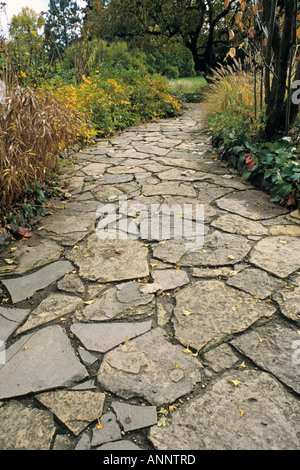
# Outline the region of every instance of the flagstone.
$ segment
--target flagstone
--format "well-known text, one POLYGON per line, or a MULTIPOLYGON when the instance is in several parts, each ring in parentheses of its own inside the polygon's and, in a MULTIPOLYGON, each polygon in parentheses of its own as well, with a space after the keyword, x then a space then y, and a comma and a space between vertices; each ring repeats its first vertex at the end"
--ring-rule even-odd
POLYGON ((271 276, 267 273, 259 269, 252 268, 248 268, 243 270, 236 275, 227 280, 227 284, 231 286, 236 287, 254 296, 256 296, 260 299, 264 299, 276 292, 283 287, 284 283, 280 280, 271 276))
POLYGON ((132 323, 103 323, 99 324, 75 323, 71 326, 72 333, 76 335, 83 345, 90 351, 104 353, 114 348, 120 344, 128 341, 137 336, 142 335, 151 329, 152 322, 150 319, 149 321, 132 323))
POLYGON ((296 322, 296 323, 300 324, 300 286, 286 286, 286 288, 282 288, 282 290, 278 290, 274 293, 273 297, 275 301, 279 304, 282 314, 289 319, 296 322))
POLYGON ((79 391, 59 390, 57 391, 45 392, 35 396, 35 398, 47 408, 77 436, 92 422, 101 417, 105 398, 105 394, 94 391, 79 391))
POLYGON ((236 334, 244 331, 258 322, 261 323, 268 321, 276 311, 276 307, 256 299, 249 295, 227 286, 222 282, 218 280, 209 280, 205 281, 199 281, 180 290, 176 296, 176 305, 174 309, 174 316, 173 323, 175 331, 175 337, 184 345, 188 344, 196 350, 200 350, 204 352, 230 339, 236 334))
POLYGON ((22 277, 12 278, 2 280, 2 282, 8 291, 12 299, 12 303, 14 304, 33 296, 36 292, 45 288, 62 277, 63 277, 66 272, 73 269, 73 265, 67 260, 62 260, 49 264, 49 265, 38 270, 31 274, 22 277))
POLYGON ((268 235, 268 230, 263 225, 258 222, 247 219, 238 215, 232 214, 224 214, 212 222, 211 225, 212 227, 223 230, 230 233, 234 233, 247 236, 252 235, 268 235))
POLYGON ((120 402, 113 401, 112 407, 116 414, 119 422, 120 422, 125 432, 127 432, 155 425, 157 422, 157 414, 155 406, 136 406, 120 402))
POLYGON ((150 439, 156 450, 162 451, 169 450, 185 451, 212 450, 293 450, 299 449, 299 400, 284 389, 282 385, 270 375, 264 372, 254 370, 236 371, 227 372, 203 395, 189 402, 188 406, 180 408, 167 419, 165 427, 153 426, 150 431, 150 439), (235 380, 240 384, 235 387, 231 380, 235 380))
POLYGON ((38 450, 42 451, 49 450, 56 430, 54 423, 53 416, 49 411, 27 406, 15 400, 12 400, 0 408, 0 427, 1 431, 0 438, 0 449, 13 451, 18 450, 28 451, 29 450, 38 450))
POLYGON ((76 264, 79 268, 79 275, 84 279, 93 281, 106 282, 136 279, 142 277, 147 277, 149 274, 149 268, 147 259, 148 255, 148 248, 138 241, 129 239, 123 240, 102 240, 98 238, 96 234, 93 234, 65 255, 76 264))
POLYGON ((31 312, 27 320, 16 332, 16 334, 20 334, 32 329, 50 322, 54 320, 60 320, 61 318, 65 318, 73 312, 74 312, 78 309, 83 305, 83 301, 80 297, 72 296, 54 292, 45 298, 38 306, 38 307, 31 312))
POLYGON ((154 185, 143 185, 143 195, 145 196, 166 195, 183 196, 192 197, 196 197, 196 192, 192 186, 186 184, 182 184, 174 182, 164 182, 154 185))
POLYGON ((155 328, 149 332, 109 352, 105 355, 98 372, 98 381, 102 387, 124 398, 129 398, 135 396, 143 397, 150 403, 157 406, 174 401, 178 398, 192 391, 197 383, 201 381, 201 364, 195 357, 183 354, 181 346, 172 344, 168 341, 166 333, 160 328, 155 328), (178 369, 181 374, 181 379, 172 378, 172 372, 178 369))
POLYGON ((10 347, 7 351, 7 361, 0 370, 0 398, 8 398, 25 395, 56 388, 69 386, 86 378, 88 374, 85 368, 78 360, 72 348, 66 335, 58 325, 50 326, 45 328, 24 336, 10 347))
POLYGON ((48 217, 44 222, 40 230, 40 233, 66 246, 72 246, 76 243, 84 238, 94 227, 96 220, 96 215, 94 211, 87 213, 78 213, 74 216, 72 212, 65 213, 63 209, 60 213, 56 213, 48 217))
POLYGON ((298 332, 288 324, 271 322, 271 323, 260 327, 252 331, 247 332, 231 341, 231 344, 240 352, 251 359, 253 362, 264 370, 270 372, 282 382, 299 394, 300 392, 300 370, 299 366, 300 362, 300 342, 298 332))
POLYGON ((247 191, 241 191, 230 194, 220 199, 216 202, 219 208, 232 212, 252 220, 260 220, 272 218, 285 214, 289 211, 277 204, 270 202, 270 196, 261 191, 252 189, 247 191))
POLYGON ((281 237, 270 237, 264 238, 257 243, 250 255, 250 262, 260 268, 281 278, 285 278, 300 268, 300 239, 295 237, 289 237, 283 236, 281 237))
POLYGON ((174 263, 183 266, 219 266, 232 265, 242 261, 250 251, 251 247, 250 242, 243 237, 238 235, 223 233, 216 230, 212 234, 205 235, 203 247, 199 249, 194 250, 180 240, 169 240, 163 244, 159 244, 154 248, 153 253, 154 258, 158 258, 170 263, 174 263))
POLYGON ((12 273, 14 275, 20 275, 32 270, 39 268, 50 263, 58 260, 63 252, 63 248, 52 240, 43 239, 39 239, 34 243, 30 242, 14 244, 8 248, 10 250, 3 254, 3 258, 13 260, 13 264, 7 264, 7 262, 1 260, 0 271, 0 275, 8 275, 12 273))
POLYGON ((0 340, 5 343, 10 336, 11 336, 18 327, 26 318, 29 315, 30 309, 25 309, 7 308, 0 306, 0 340))

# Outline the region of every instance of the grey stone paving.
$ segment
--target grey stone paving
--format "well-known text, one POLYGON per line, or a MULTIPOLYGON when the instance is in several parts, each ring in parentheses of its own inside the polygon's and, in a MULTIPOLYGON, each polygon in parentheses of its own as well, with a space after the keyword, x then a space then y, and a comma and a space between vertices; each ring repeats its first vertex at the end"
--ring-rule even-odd
POLYGON ((267 195, 241 180, 237 174, 213 158, 209 138, 201 129, 201 105, 190 105, 182 116, 135 127, 109 139, 101 139, 79 152, 73 171, 63 167, 60 177, 67 190, 65 201, 55 200, 55 213, 38 218, 34 237, 28 240, 15 240, 6 246, 0 257, 1 287, 5 295, 0 311, 0 450, 7 450, 184 450, 213 449, 293 450, 300 448, 300 218, 298 210, 290 214, 282 206, 270 203, 267 195), (197 204, 204 205, 204 227, 201 239, 199 231, 197 204), (157 231, 157 225, 170 223, 170 231, 157 231), (184 231, 186 220, 197 224, 184 231), (109 220, 109 231, 102 231, 109 220))

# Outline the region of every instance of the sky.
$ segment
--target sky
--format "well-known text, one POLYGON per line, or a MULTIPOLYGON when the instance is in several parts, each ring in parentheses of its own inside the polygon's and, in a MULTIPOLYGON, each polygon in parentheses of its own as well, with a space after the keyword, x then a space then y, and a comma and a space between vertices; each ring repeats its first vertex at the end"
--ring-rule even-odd
MULTIPOLYGON (((39 13, 43 11, 47 11, 48 7, 49 0, 1 0, 1 2, 6 3, 6 14, 8 18, 9 23, 12 17, 12 16, 19 13, 23 7, 28 7, 39 13)), ((6 15, 0 12, 0 24, 3 30, 5 35, 7 34, 8 30, 8 25, 6 15)), ((77 0, 78 6, 85 6, 86 2, 83 0, 77 0)))

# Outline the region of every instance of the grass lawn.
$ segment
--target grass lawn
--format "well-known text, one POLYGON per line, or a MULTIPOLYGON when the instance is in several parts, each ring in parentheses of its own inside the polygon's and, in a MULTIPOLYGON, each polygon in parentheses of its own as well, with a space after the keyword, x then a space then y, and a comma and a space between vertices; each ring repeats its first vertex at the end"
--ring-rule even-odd
POLYGON ((192 93, 196 92, 207 83, 204 77, 198 76, 195 76, 191 77, 187 77, 175 79, 170 81, 171 86, 176 90, 188 93, 192 93))

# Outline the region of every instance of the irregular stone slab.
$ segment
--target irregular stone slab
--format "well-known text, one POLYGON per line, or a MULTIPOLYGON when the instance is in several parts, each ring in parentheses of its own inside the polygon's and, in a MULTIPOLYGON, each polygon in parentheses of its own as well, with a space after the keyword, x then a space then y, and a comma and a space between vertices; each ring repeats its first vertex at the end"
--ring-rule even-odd
POLYGON ((125 240, 102 240, 98 239, 95 233, 81 243, 78 248, 70 251, 66 256, 71 260, 79 267, 79 275, 84 279, 93 281, 106 282, 127 280, 149 276, 149 268, 147 260, 148 253, 148 249, 139 242, 131 239, 125 240))
POLYGON ((300 324, 300 286, 298 287, 294 287, 287 289, 283 289, 275 293, 273 297, 278 303, 282 313, 287 318, 300 324))
POLYGON ((101 202, 112 202, 116 201, 122 196, 124 196, 124 193, 116 187, 115 186, 103 185, 99 185, 95 186, 94 182, 90 189, 94 191, 94 194, 97 199, 101 202))
POLYGON ((204 212, 204 222, 207 223, 211 221, 211 219, 217 216, 217 211, 210 205, 202 202, 195 198, 191 198, 179 196, 175 196, 171 197, 167 196, 168 197, 164 197, 164 203, 160 206, 160 210, 163 214, 165 212, 164 208, 164 204, 167 204, 167 214, 174 207, 180 206, 179 210, 175 213, 181 215, 186 219, 191 219, 191 214, 193 220, 197 220, 200 224, 203 220, 199 220, 199 213, 197 213, 197 207, 203 206, 204 212), (191 213, 190 215, 189 209, 191 209, 191 213))
POLYGON ((65 214, 68 213, 72 215, 74 215, 74 213, 90 213, 88 214, 96 213, 97 210, 99 205, 99 202, 95 200, 89 200, 91 199, 84 201, 79 201, 75 200, 72 202, 68 202, 65 206, 65 214))
POLYGON ((111 412, 108 412, 102 415, 100 426, 99 425, 93 428, 91 447, 96 446, 107 443, 107 442, 111 443, 111 441, 117 441, 121 439, 121 433, 119 425, 117 424, 115 415, 111 412))
POLYGON ((184 181, 202 181, 206 179, 207 179, 207 174, 203 172, 199 172, 195 170, 182 168, 173 168, 168 170, 164 169, 161 173, 158 174, 158 177, 163 181, 173 181, 177 180, 184 181))
POLYGON ((239 351, 250 358, 255 363, 265 370, 270 372, 278 378, 282 382, 299 394, 300 392, 300 374, 299 361, 300 353, 299 355, 300 345, 299 336, 295 330, 289 326, 284 324, 273 324, 273 323, 248 332, 233 340, 231 344, 239 351))
POLYGON ((201 203, 207 203, 209 204, 222 197, 235 191, 234 190, 233 188, 229 188, 216 185, 212 183, 206 182, 195 182, 197 183, 193 183, 194 188, 198 191, 198 198, 201 203))
POLYGON ((192 186, 185 184, 176 183, 170 182, 162 182, 164 183, 159 183, 155 185, 143 185, 143 192, 144 196, 167 195, 181 196, 192 197, 196 197, 197 195, 196 191, 192 186))
POLYGON ((71 326, 71 330, 79 339, 84 346, 89 350, 104 353, 112 349, 122 343, 128 341, 137 336, 142 335, 151 329, 152 321, 145 321, 147 322, 135 323, 124 323, 94 324, 76 323, 71 326))
POLYGON ((109 174, 105 174, 105 175, 99 178, 97 178, 98 185, 105 185, 121 183, 129 182, 133 180, 134 176, 130 174, 128 175, 119 175, 109 174))
POLYGON ((276 204, 269 201, 269 196, 261 191, 257 190, 249 190, 247 191, 237 192, 220 199, 216 202, 220 208, 247 218, 254 220, 269 219, 280 215, 287 214, 288 210, 276 204))
POLYGON ((20 323, 22 323, 29 314, 30 310, 22 309, 13 309, 15 308, 8 309, 0 306, 0 340, 5 343, 7 340, 14 332, 18 327, 20 323))
POLYGON ((41 234, 45 234, 50 238, 66 246, 72 246, 76 243, 84 238, 88 232, 93 230, 96 220, 96 212, 88 213, 78 213, 75 215, 62 211, 61 213, 56 213, 45 220, 43 224, 43 228, 41 230, 41 234))
POLYGON ((178 264, 182 266, 219 266, 232 265, 242 261, 251 249, 251 245, 244 237, 216 231, 204 237, 204 246, 197 250, 188 249, 188 245, 181 240, 172 240, 168 241, 164 244, 158 244, 154 249, 153 254, 154 258, 162 259, 166 262, 178 264))
POLYGON ((145 284, 140 287, 141 292, 147 293, 161 291, 171 290, 180 287, 189 283, 189 278, 186 272, 181 270, 169 269, 164 270, 156 270, 152 272, 152 277, 154 281, 152 284, 145 284))
MULTIPOLYGON (((221 174, 214 174, 213 171, 211 173, 207 173, 207 177, 206 180, 215 184, 222 187, 236 189, 234 190, 245 191, 252 190, 252 186, 248 183, 241 181, 241 178, 236 176, 226 174, 219 175, 221 174)), ((221 172, 225 173, 225 171, 221 172)))
POLYGON ((231 372, 225 375, 217 382, 202 396, 194 400, 187 406, 172 413, 171 418, 167 419, 166 427, 153 426, 150 431, 150 439, 156 449, 161 450, 280 450, 294 450, 299 449, 299 401, 290 394, 272 377, 266 373, 253 370, 231 372), (240 383, 236 388, 230 380, 238 380, 240 383))
POLYGON ((88 175, 94 177, 99 177, 103 176, 103 174, 108 166, 110 166, 107 164, 95 163, 91 163, 82 168, 82 170, 83 172, 88 175))
POLYGON ((283 287, 284 283, 281 281, 269 275, 265 272, 258 269, 250 268, 243 270, 236 275, 227 280, 227 284, 231 286, 236 287, 254 296, 256 296, 260 299, 264 299, 269 296, 283 287))
POLYGON ((23 395, 33 392, 37 392, 58 387, 66 387, 74 383, 82 380, 86 378, 88 374, 85 368, 77 359, 67 337, 59 326, 51 326, 25 336, 11 346, 7 351, 7 362, 0 370, 0 398, 6 398, 23 395))
POLYGON ((57 391, 45 392, 34 397, 53 413, 77 436, 92 422, 101 417, 106 394, 92 391, 76 391, 61 390, 57 391))
POLYGON ((160 328, 156 328, 142 336, 131 341, 106 354, 98 372, 98 382, 106 389, 124 398, 130 398, 134 396, 142 396, 152 404, 157 405, 175 401, 179 397, 190 392, 201 379, 200 371, 202 366, 195 357, 183 354, 181 346, 171 344, 167 339, 166 333, 160 328), (174 372, 182 373, 180 379, 173 377, 174 372))
POLYGON ((145 153, 151 155, 164 156, 168 154, 170 150, 169 149, 165 149, 157 146, 151 145, 139 144, 135 144, 134 147, 138 153, 139 152, 145 153))
POLYGON ((290 225, 275 225, 270 227, 269 231, 271 235, 278 236, 282 235, 285 236, 300 237, 300 226, 298 225, 294 225, 288 224, 290 225))
POLYGON ((120 441, 110 442, 99 447, 95 450, 103 451, 107 451, 109 450, 116 451, 131 451, 143 450, 140 448, 132 442, 127 440, 118 440, 120 441))
POLYGON ((204 360, 214 372, 218 373, 232 367, 239 359, 239 357, 228 344, 223 344, 211 350, 204 354, 203 358, 204 360))
POLYGON ((90 438, 88 434, 86 433, 87 434, 83 434, 76 445, 75 449, 73 450, 81 450, 85 451, 90 449, 91 442, 90 444, 90 438))
POLYGON ((64 276, 57 284, 58 289, 79 295, 84 295, 85 293, 85 288, 84 284, 78 275, 73 273, 69 273, 64 276))
POLYGON ((204 352, 226 341, 231 338, 237 333, 244 331, 257 322, 265 322, 269 320, 276 310, 275 307, 259 300, 255 299, 247 294, 227 286, 218 280, 209 280, 205 281, 199 281, 184 288, 176 295, 176 305, 174 309, 175 318, 173 320, 176 338, 184 345, 188 344, 197 350, 201 350, 204 352))
POLYGON ((154 295, 144 294, 140 291, 140 283, 131 282, 129 283, 123 283, 115 287, 110 289, 106 292, 98 299, 90 305, 87 306, 76 314, 76 318, 80 321, 105 321, 120 318, 125 318, 137 316, 140 317, 146 317, 152 315, 155 311, 155 304, 153 301, 154 295))
POLYGON ((263 225, 258 222, 250 220, 240 216, 233 214, 225 214, 220 217, 212 222, 211 225, 213 227, 230 233, 234 233, 242 235, 268 235, 268 231, 263 225))
POLYGON ((1 281, 9 292, 13 303, 17 303, 28 298, 33 296, 38 291, 45 288, 62 277, 68 271, 73 269, 72 265, 69 261, 64 260, 60 261, 57 261, 31 274, 17 278, 6 279, 1 281))
POLYGON ((12 248, 18 248, 12 254, 11 250, 4 255, 4 259, 14 259, 14 264, 0 264, 0 275, 6 275, 12 273, 15 275, 21 275, 31 270, 39 268, 45 265, 58 260, 62 254, 63 248, 55 243, 54 241, 42 239, 37 245, 31 246, 27 244, 25 245, 18 244, 17 246, 13 245, 12 248))
POLYGON ((257 243, 250 255, 250 262, 255 265, 281 278, 284 278, 291 274, 295 271, 300 268, 300 239, 292 237, 269 237, 261 240, 257 243))
POLYGON ((0 441, 0 450, 50 450, 51 443, 56 430, 54 423, 52 414, 47 411, 25 406, 18 401, 12 400, 7 404, 0 408, 0 426, 1 430, 0 441))
POLYGON ((121 424, 125 432, 136 430, 155 425, 157 422, 157 414, 155 406, 138 406, 130 405, 125 403, 117 402, 113 402, 112 407, 116 414, 118 420, 121 424))
POLYGON ((36 309, 31 312, 27 321, 17 330, 16 334, 20 334, 54 320, 57 320, 61 318, 64 318, 81 307, 83 304, 83 300, 78 297, 67 295, 54 292, 56 293, 52 293, 42 301, 36 309))
POLYGON ((223 268, 193 268, 192 267, 191 272, 192 276, 199 278, 215 278, 219 277, 223 278, 227 278, 237 273, 233 271, 231 267, 225 267, 223 268))

